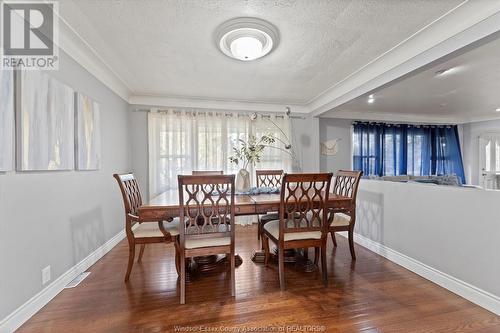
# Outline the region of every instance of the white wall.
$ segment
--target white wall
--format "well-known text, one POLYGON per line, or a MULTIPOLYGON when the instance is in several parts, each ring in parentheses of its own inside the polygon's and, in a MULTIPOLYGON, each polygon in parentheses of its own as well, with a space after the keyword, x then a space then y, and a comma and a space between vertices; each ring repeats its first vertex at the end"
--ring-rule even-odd
POLYGON ((52 268, 52 281, 65 272, 123 229, 124 225, 123 205, 116 181, 112 177, 112 173, 128 171, 130 167, 128 125, 128 104, 117 96, 61 51, 60 58, 60 69, 49 74, 77 90, 90 96, 99 102, 101 107, 102 167, 99 171, 27 172, 14 172, 0 173, 0 321, 44 288, 41 283, 41 269, 48 265, 52 268))
POLYGON ((352 159, 351 154, 351 141, 352 139, 351 134, 352 120, 325 118, 320 118, 319 129, 320 127, 320 133, 319 137, 320 143, 328 140, 337 139, 341 139, 338 143, 339 150, 337 154, 333 156, 320 155, 320 170, 323 171, 336 173, 340 169, 349 170, 352 168, 351 163, 352 159))
POLYGON ((500 198, 500 191, 493 191, 447 186, 437 186, 369 180, 362 180, 359 191, 355 232, 442 272, 487 292, 500 297, 500 262, 498 258, 500 251, 500 227, 498 209, 500 198))
MULTIPOLYGON (((148 198, 149 194, 148 163, 148 135, 147 112, 137 112, 136 109, 148 109, 148 106, 130 105, 130 131, 131 144, 132 168, 140 184, 143 197, 148 198)), ((304 119, 292 119, 292 128, 293 134, 292 139, 293 143, 296 147, 296 153, 302 164, 303 172, 314 172, 319 170, 319 118, 315 118, 310 116, 304 116, 304 119)))
POLYGON ((478 122, 466 124, 463 125, 463 159, 466 179, 469 184, 479 185, 479 136, 486 132, 500 132, 500 120, 492 120, 490 121, 478 122))
POLYGON ((302 172, 317 172, 320 166, 319 163, 319 123, 320 119, 312 117, 309 115, 305 115, 303 119, 293 119, 292 122, 292 140, 295 146, 297 155, 302 167, 302 172))

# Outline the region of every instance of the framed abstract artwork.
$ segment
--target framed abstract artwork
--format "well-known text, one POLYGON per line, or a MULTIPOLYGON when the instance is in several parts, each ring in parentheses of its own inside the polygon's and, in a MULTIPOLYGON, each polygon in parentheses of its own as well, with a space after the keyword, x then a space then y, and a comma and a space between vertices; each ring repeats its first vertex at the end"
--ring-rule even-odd
POLYGON ((13 163, 14 121, 14 82, 13 71, 9 70, 0 70, 0 172, 12 170, 13 163))
POLYGON ((75 93, 75 156, 76 154, 75 166, 77 170, 98 170, 101 165, 101 146, 100 123, 100 112, 99 103, 80 93, 75 93))
POLYGON ((22 171, 69 170, 74 169, 74 90, 50 76, 40 71, 33 70, 19 71, 16 79, 17 91, 16 96, 17 104, 16 108, 17 118, 17 170, 22 171))

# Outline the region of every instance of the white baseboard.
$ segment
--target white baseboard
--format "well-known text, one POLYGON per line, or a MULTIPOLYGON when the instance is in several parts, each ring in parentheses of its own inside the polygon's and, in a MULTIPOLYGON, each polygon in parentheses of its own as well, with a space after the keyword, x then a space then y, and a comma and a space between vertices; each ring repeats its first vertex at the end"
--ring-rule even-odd
POLYGON ((41 291, 30 299, 9 315, 0 321, 0 333, 8 333, 13 332, 17 329, 37 312, 63 290, 65 286, 77 276, 85 271, 100 259, 127 236, 124 229, 116 235, 94 251, 81 261, 60 276, 41 291))
MULTIPOLYGON (((445 273, 438 270, 410 257, 396 251, 359 234, 355 233, 354 238, 354 242, 417 274, 454 293, 500 316, 500 297, 499 297, 445 273)), ((339 232, 338 234, 347 238, 347 232, 339 232)))

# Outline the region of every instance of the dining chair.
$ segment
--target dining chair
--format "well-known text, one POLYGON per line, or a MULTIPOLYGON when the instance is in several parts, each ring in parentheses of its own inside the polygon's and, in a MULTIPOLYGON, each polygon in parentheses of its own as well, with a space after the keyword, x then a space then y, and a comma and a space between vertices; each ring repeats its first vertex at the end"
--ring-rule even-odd
MULTIPOLYGON (((256 184, 257 188, 262 187, 281 187, 282 180, 283 174, 283 170, 256 170, 256 184)), ((260 240, 263 229, 263 225, 273 220, 278 220, 279 216, 277 212, 270 212, 263 215, 258 215, 258 240, 260 240)))
POLYGON ((197 171, 192 171, 192 175, 223 175, 223 171, 213 171, 205 170, 207 171, 201 170, 195 170, 197 171))
MULTIPOLYGON (((229 254, 230 270, 231 295, 235 297, 235 235, 234 224, 235 220, 234 189, 235 175, 218 175, 186 176, 178 175, 180 214, 180 220, 185 222, 180 229, 180 234, 176 241, 180 262, 184 263, 186 258, 222 254, 229 254)), ((180 265, 180 303, 185 305, 186 273, 186 265, 180 265)))
POLYGON ((328 173, 309 174, 284 174, 282 183, 280 196, 279 219, 266 223, 263 227, 262 239, 265 253, 265 265, 268 265, 270 253, 269 239, 278 247, 279 282, 281 291, 285 290, 284 269, 284 252, 288 249, 315 247, 315 264, 317 264, 320 250, 321 252, 321 264, 323 283, 326 288, 328 281, 326 258, 326 243, 328 231, 327 218, 327 205, 332 174, 328 173))
POLYGON ((125 283, 129 280, 135 257, 135 248, 139 243, 141 246, 137 262, 141 262, 145 249, 146 244, 157 243, 166 243, 174 241, 179 234, 179 221, 177 218, 170 221, 141 221, 138 216, 138 210, 142 203, 142 199, 138 183, 133 173, 128 173, 124 174, 114 174, 113 176, 117 181, 121 191, 125 212, 125 229, 129 247, 129 257, 127 269, 125 276, 125 283))
POLYGON ((358 186, 362 175, 362 171, 353 171, 339 170, 336 174, 332 193, 339 195, 351 198, 351 204, 349 209, 331 211, 329 218, 329 230, 334 246, 337 247, 337 244, 335 236, 335 232, 347 231, 350 251, 352 259, 356 260, 353 236, 356 217, 356 198, 358 190, 358 186))

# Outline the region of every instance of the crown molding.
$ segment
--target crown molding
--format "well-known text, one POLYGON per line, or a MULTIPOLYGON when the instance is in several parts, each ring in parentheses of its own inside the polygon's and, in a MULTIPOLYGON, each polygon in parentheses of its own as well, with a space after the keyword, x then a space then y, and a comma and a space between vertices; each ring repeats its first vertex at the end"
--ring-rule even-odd
POLYGON ((445 14, 393 48, 363 67, 359 70, 310 101, 307 105, 315 117, 332 109, 388 83, 461 48, 500 30, 500 2, 494 1, 466 1, 445 14))
POLYGON ((101 82, 125 101, 128 102, 131 94, 131 90, 119 76, 112 69, 86 41, 83 37, 78 34, 60 14, 59 16, 59 47, 80 65, 101 82))
POLYGON ((211 109, 235 111, 250 111, 273 112, 284 112, 286 106, 290 107, 293 113, 309 113, 310 110, 305 106, 297 104, 253 102, 248 101, 212 99, 185 97, 176 97, 149 95, 134 95, 129 98, 129 104, 134 105, 156 106, 176 108, 188 108, 211 109))

